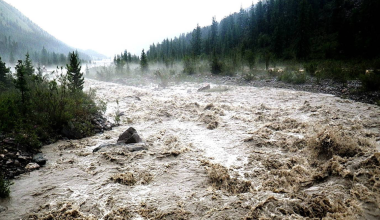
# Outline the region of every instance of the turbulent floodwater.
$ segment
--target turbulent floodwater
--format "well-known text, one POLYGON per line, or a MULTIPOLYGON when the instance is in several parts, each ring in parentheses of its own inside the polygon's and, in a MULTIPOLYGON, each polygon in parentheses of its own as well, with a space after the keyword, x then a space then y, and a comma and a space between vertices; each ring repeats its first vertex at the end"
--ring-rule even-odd
POLYGON ((87 79, 86 88, 96 89, 98 98, 108 102, 107 116, 112 119, 116 111, 122 112, 121 125, 108 132, 79 140, 63 141, 43 147, 42 151, 48 160, 48 164, 39 170, 20 176, 11 187, 11 197, 0 202, 7 210, 0 213, 0 219, 76 219, 215 219, 304 218, 379 219, 380 189, 379 153, 380 147, 380 110, 377 106, 345 100, 329 95, 279 89, 229 86, 227 91, 218 88, 213 91, 196 92, 203 85, 194 83, 185 83, 162 89, 154 85, 142 87, 133 87, 87 79), (115 143, 119 135, 130 126, 135 128, 149 149, 144 151, 130 152, 122 147, 105 148, 95 154, 91 151, 102 143, 115 143))

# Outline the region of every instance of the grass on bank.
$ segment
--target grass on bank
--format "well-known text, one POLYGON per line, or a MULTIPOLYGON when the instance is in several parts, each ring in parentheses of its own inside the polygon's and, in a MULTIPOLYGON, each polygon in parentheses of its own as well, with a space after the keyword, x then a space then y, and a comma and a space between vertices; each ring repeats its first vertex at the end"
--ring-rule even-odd
POLYGON ((1 173, 0 174, 0 198, 5 198, 9 196, 10 192, 10 188, 9 188, 11 184, 9 180, 5 179, 1 173))
POLYGON ((376 91, 380 91, 380 59, 365 61, 358 61, 314 60, 305 62, 289 61, 272 61, 269 66, 270 68, 266 71, 266 64, 258 59, 248 63, 240 61, 225 59, 219 59, 213 56, 210 60, 204 59, 204 60, 185 57, 182 62, 173 62, 169 65, 164 63, 155 62, 149 64, 149 68, 143 72, 137 63, 127 63, 124 67, 118 68, 114 65, 99 67, 94 67, 90 69, 89 76, 100 80, 109 81, 122 78, 127 79, 131 85, 145 85, 152 82, 156 82, 164 87, 168 86, 172 82, 177 83, 185 81, 196 82, 201 82, 203 78, 210 76, 232 77, 237 76, 247 82, 256 80, 275 79, 291 84, 302 84, 309 82, 320 84, 324 80, 328 79, 346 86, 349 80, 357 80, 361 82, 360 92, 376 91))

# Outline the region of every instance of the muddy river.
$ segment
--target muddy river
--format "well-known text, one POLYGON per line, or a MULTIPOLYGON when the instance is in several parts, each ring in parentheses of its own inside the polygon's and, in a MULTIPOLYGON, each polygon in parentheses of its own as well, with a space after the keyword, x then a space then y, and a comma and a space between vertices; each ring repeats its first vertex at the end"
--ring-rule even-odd
POLYGON ((122 113, 119 126, 102 134, 79 140, 63 141, 43 147, 42 152, 48 160, 46 166, 15 179, 11 189, 11 197, 0 202, 5 211, 0 212, 0 219, 8 220, 15 219, 260 219, 301 219, 314 218, 337 219, 380 219, 380 110, 377 106, 350 101, 328 95, 281 89, 234 86, 222 87, 211 84, 211 90, 196 92, 204 84, 194 83, 183 83, 161 88, 154 84, 140 87, 135 87, 86 79, 86 89, 96 89, 98 98, 108 103, 106 115, 112 121, 117 111, 122 113), (93 154, 93 149, 104 143, 115 143, 119 135, 130 127, 135 128, 148 150, 132 152, 121 146, 104 148, 93 154))

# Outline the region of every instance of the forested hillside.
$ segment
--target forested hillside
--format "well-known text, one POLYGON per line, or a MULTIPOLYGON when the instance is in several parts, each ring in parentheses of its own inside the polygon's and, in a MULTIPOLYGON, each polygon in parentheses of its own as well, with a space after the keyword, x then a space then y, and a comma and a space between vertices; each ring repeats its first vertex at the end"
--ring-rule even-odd
MULTIPOLYGON (((35 24, 14 7, 1 0, 0 1, 0 53, 3 60, 14 64, 18 60, 24 58, 28 51, 33 61, 42 65, 59 64, 65 64, 67 61, 67 54, 74 49, 58 40, 35 24)), ((84 53, 79 52, 82 59, 90 61, 91 57, 84 53)))
POLYGON ((149 61, 163 61, 182 60, 185 56, 209 58, 214 54, 220 58, 252 62, 256 58, 263 60, 297 60, 301 61, 313 59, 325 60, 330 59, 337 60, 370 59, 379 58, 380 44, 379 24, 380 18, 380 1, 368 0, 268 0, 259 2, 248 9, 241 9, 239 13, 234 13, 218 22, 213 18, 211 26, 203 27, 197 26, 191 33, 183 34, 173 39, 167 39, 157 44, 152 44, 147 54, 149 61))

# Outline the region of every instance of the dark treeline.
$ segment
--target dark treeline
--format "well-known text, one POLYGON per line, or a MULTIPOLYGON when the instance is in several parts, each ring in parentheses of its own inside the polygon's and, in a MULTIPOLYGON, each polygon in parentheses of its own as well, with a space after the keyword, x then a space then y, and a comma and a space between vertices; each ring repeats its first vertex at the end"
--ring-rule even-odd
POLYGON ((330 59, 334 60, 371 59, 377 58, 380 50, 380 35, 378 31, 380 16, 380 1, 368 0, 268 0, 259 2, 247 10, 242 9, 238 12, 222 19, 220 23, 213 18, 212 25, 202 28, 198 26, 190 33, 183 34, 173 39, 167 39, 160 43, 151 45, 147 54, 149 61, 167 62, 183 60, 186 56, 211 59, 216 56, 221 59, 226 59, 245 61, 252 64, 253 60, 259 57, 262 61, 277 60, 323 60, 330 59))
POLYGON ((124 64, 124 65, 128 63, 138 63, 139 61, 139 57, 136 55, 132 54, 126 50, 120 54, 114 56, 114 60, 113 60, 115 64, 124 64))
MULTIPOLYGON (((30 59, 35 63, 42 66, 43 65, 47 66, 56 65, 65 65, 68 61, 68 56, 63 53, 50 52, 44 47, 40 50, 29 51, 27 46, 25 44, 16 42, 12 40, 10 36, 6 37, 6 35, 3 40, 0 40, 0 48, 1 54, 4 58, 4 60, 12 64, 15 64, 17 60, 22 59, 25 54, 28 53, 30 54, 30 59)), ((86 62, 88 60, 81 60, 82 62, 86 62)))
POLYGON ((67 61, 67 57, 65 54, 61 53, 50 52, 45 49, 45 47, 38 51, 31 52, 25 51, 26 46, 22 44, 21 45, 17 42, 13 41, 9 35, 8 37, 4 37, 2 41, 0 39, 0 50, 5 61, 10 62, 8 63, 14 64, 18 60, 22 59, 25 53, 29 53, 32 61, 38 64, 43 65, 64 65, 67 61))
POLYGON ((127 66, 127 71, 129 68, 129 64, 134 63, 138 63, 140 62, 140 58, 137 56, 132 54, 126 50, 120 54, 114 56, 113 64, 114 63, 116 67, 116 72, 120 73, 122 72, 124 67, 127 66))

